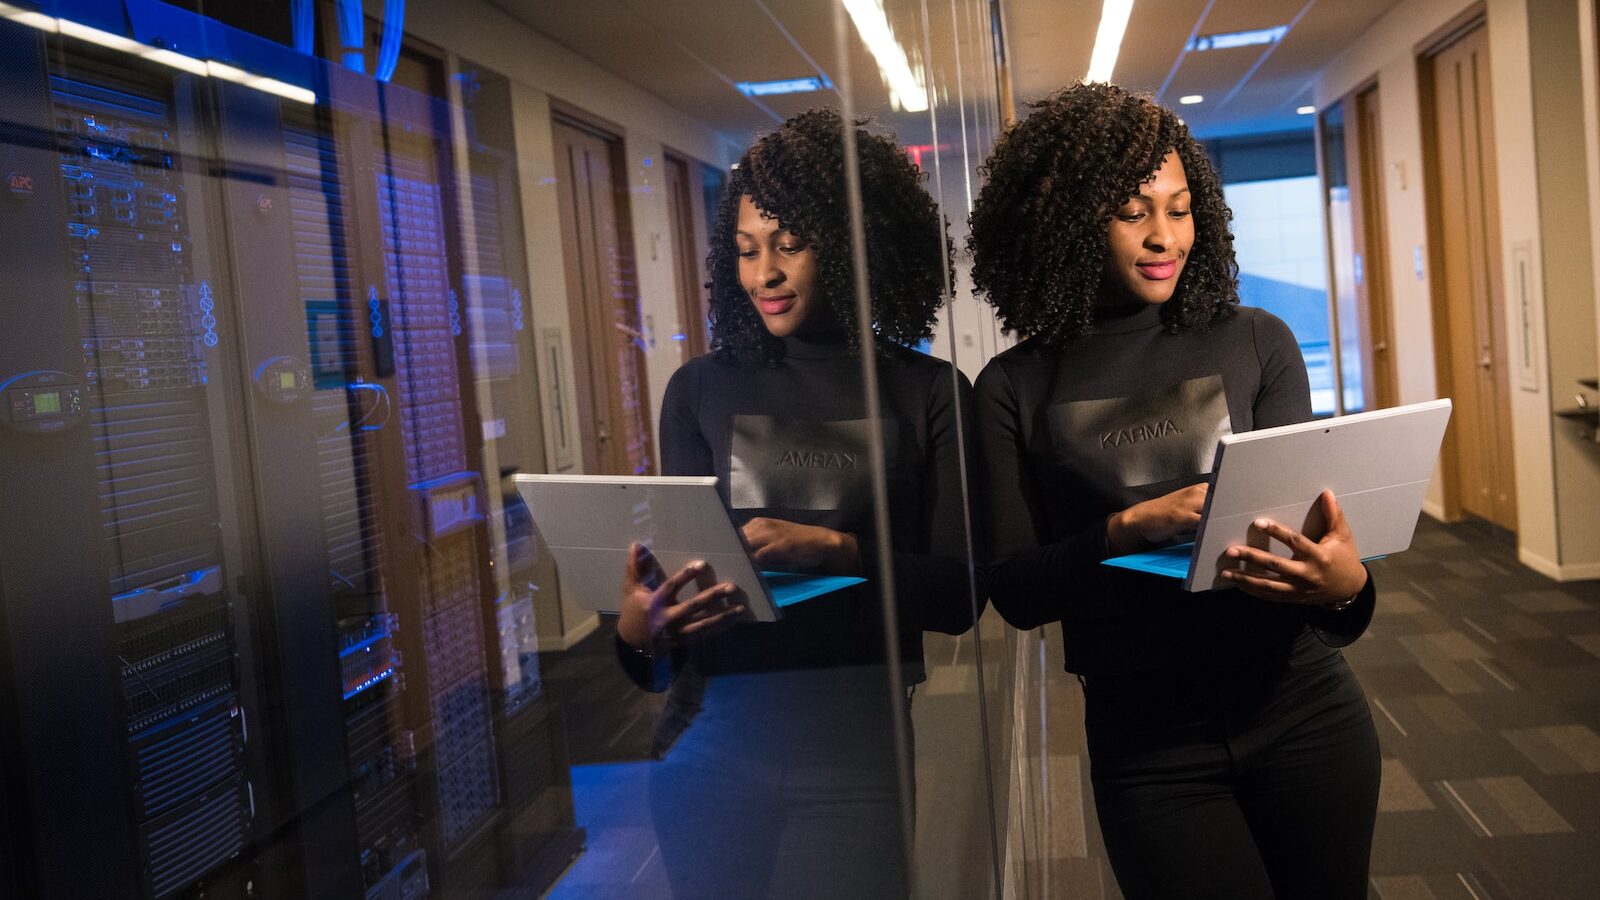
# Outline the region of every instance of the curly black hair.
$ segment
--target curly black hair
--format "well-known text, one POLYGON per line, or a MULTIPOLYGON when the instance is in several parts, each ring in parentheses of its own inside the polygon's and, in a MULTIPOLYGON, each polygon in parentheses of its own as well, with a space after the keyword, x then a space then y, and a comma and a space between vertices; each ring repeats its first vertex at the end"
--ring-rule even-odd
POLYGON ((1094 330, 1096 300, 1108 255, 1108 226, 1117 209, 1153 178, 1166 155, 1175 150, 1184 167, 1191 195, 1196 239, 1173 295, 1161 312, 1169 330, 1200 329, 1235 311, 1238 304, 1238 273, 1227 207, 1219 177, 1201 146, 1172 112, 1115 85, 1096 83, 1074 85, 1031 105, 1032 113, 1005 132, 981 170, 985 180, 970 218, 974 287, 994 306, 1005 329, 1056 347, 1094 330))
MULTIPOLYGON (((793 117, 755 143, 738 162, 726 184, 718 207, 712 245, 708 258, 712 352, 743 362, 775 362, 783 357, 783 343, 769 333, 739 279, 736 235, 740 198, 748 195, 757 207, 815 250, 818 295, 856 353, 861 349, 853 298, 853 270, 844 167, 842 119, 833 109, 814 109, 793 117)), ((867 133, 857 121, 856 142, 866 240, 871 311, 878 339, 893 344, 911 347, 930 337, 943 299, 945 276, 949 273, 951 249, 940 213, 921 183, 922 174, 891 138, 867 133)))

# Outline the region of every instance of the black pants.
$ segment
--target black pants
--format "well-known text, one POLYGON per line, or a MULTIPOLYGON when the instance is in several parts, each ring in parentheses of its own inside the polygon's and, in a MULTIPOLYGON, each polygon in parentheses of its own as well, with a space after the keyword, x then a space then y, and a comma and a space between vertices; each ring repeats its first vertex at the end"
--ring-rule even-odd
POLYGON ((838 898, 842 900, 892 900, 908 896, 897 761, 894 746, 894 716, 902 714, 909 735, 908 706, 890 704, 886 671, 881 666, 709 677, 704 684, 703 707, 650 775, 650 799, 657 840, 675 900, 735 900, 838 898))
POLYGON ((1365 899, 1380 772, 1378 743, 1364 694, 1341 654, 1321 644, 1310 632, 1302 635, 1287 658, 1257 661, 1217 673, 1167 672, 1157 676, 1084 678, 1087 734, 1097 814, 1115 875, 1127 900, 1157 898, 1225 898, 1229 900, 1327 898, 1365 899))

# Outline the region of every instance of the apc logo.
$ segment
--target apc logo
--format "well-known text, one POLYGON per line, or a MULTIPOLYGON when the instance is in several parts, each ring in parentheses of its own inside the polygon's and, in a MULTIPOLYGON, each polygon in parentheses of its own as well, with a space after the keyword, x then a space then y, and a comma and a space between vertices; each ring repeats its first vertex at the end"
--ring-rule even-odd
POLYGON ((12 196, 20 198, 31 197, 35 190, 33 176, 19 172, 12 172, 6 176, 7 188, 12 196))

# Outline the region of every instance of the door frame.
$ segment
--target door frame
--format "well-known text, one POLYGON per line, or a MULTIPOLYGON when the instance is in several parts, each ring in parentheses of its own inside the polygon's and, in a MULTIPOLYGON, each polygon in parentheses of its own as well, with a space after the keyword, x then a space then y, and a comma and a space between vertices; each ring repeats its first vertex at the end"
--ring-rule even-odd
MULTIPOLYGON (((582 280, 573 278, 574 266, 581 268, 580 261, 570 258, 578 238, 563 231, 563 263, 568 274, 566 285, 570 339, 580 437, 580 454, 586 474, 627 470, 627 447, 621 444, 626 408, 621 390, 613 390, 610 373, 595 377, 592 366, 584 361, 595 340, 601 339, 581 298, 582 280), (600 446, 594 420, 597 390, 603 390, 613 441, 605 449, 600 446)), ((551 97, 552 149, 558 168, 564 164, 557 129, 566 128, 586 133, 605 143, 612 176, 611 211, 617 239, 615 265, 633 277, 633 290, 623 301, 631 306, 635 319, 632 328, 641 329, 637 280, 638 270, 633 235, 623 128, 574 106, 551 97)), ((642 348, 636 352, 636 388, 643 411, 644 452, 654 470, 660 466, 656 454, 655 424, 649 401, 648 360, 642 348)))
MULTIPOLYGON (((1423 156, 1423 183, 1429 273, 1428 286, 1434 345, 1434 364, 1438 396, 1447 397, 1456 395, 1456 380, 1451 357, 1454 346, 1447 286, 1441 274, 1447 270, 1440 178, 1441 151, 1436 133, 1437 97, 1435 62, 1438 55, 1479 28, 1487 30, 1488 20, 1484 4, 1480 3, 1463 12, 1413 48, 1418 82, 1419 118, 1423 156)), ((1468 516, 1462 496, 1460 432, 1454 426, 1445 434, 1440 453, 1442 512, 1446 521, 1458 521, 1468 516)), ((1488 325, 1492 332, 1505 330, 1504 317, 1494 313, 1492 293, 1504 290, 1497 270, 1487 278, 1487 288, 1491 293, 1488 325)), ((1493 230, 1492 252, 1500 253, 1498 197, 1491 217, 1486 209, 1485 228, 1493 230)), ((1509 384, 1510 374, 1508 361, 1498 367, 1497 378, 1509 384)), ((1516 501, 1514 477, 1510 486, 1514 522, 1516 501)), ((1515 446, 1507 463, 1515 473, 1515 446)), ((1487 187, 1497 194, 1499 186, 1491 182, 1487 187)), ((1495 259, 1490 263, 1498 269, 1503 262, 1495 259)), ((1510 425, 1509 410, 1502 426, 1510 425)), ((1500 336, 1509 342, 1509 333, 1500 336)))

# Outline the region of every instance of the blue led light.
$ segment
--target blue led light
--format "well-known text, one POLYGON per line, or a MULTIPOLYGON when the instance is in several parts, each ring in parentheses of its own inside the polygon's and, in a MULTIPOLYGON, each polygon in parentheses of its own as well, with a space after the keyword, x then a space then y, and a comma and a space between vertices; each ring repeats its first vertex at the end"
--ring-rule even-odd
POLYGON ((216 306, 214 295, 208 281, 202 280, 199 286, 199 297, 198 304, 203 313, 200 321, 204 332, 201 337, 202 343, 207 347, 214 347, 218 345, 219 339, 215 329, 219 321, 213 313, 216 306))
POLYGON ((343 699, 347 700, 393 676, 396 672, 396 666, 391 665, 360 683, 343 694, 343 699))
POLYGON ((389 637, 389 633, 386 629, 376 634, 371 636, 355 644, 346 647, 340 651, 339 656, 343 658, 359 651, 368 650, 374 645, 380 641, 389 637))
POLYGON ((814 92, 833 88, 832 82, 823 76, 758 82, 741 82, 736 84, 737 89, 747 97, 756 97, 782 94, 814 92))

